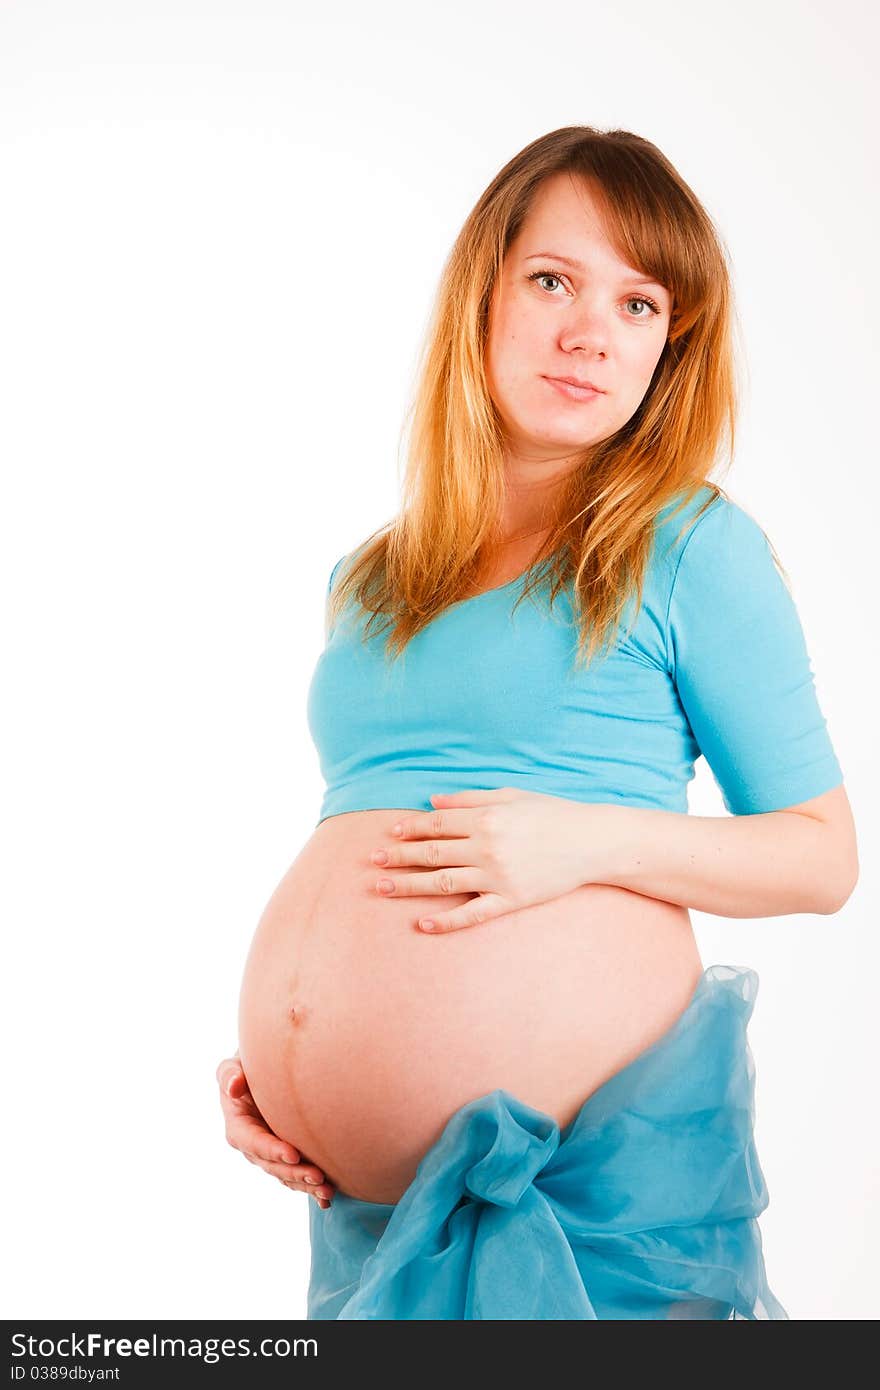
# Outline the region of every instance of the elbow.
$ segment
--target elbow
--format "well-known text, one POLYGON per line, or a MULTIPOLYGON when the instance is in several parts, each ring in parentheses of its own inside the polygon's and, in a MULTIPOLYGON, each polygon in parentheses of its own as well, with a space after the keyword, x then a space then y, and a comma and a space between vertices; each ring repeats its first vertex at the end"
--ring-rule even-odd
POLYGON ((859 877, 859 867, 857 859, 855 863, 850 867, 845 875, 838 874, 833 878, 829 875, 825 885, 825 896, 823 905, 820 909, 821 914, 829 916, 837 913, 847 904, 857 885, 859 877), (832 882, 835 886, 835 890, 829 898, 828 894, 832 882))
POLYGON ((821 904, 814 910, 825 916, 835 915, 847 904, 858 883, 860 871, 858 841, 854 825, 850 815, 846 826, 827 827, 823 853, 815 856, 816 865, 822 879, 815 890, 821 904))

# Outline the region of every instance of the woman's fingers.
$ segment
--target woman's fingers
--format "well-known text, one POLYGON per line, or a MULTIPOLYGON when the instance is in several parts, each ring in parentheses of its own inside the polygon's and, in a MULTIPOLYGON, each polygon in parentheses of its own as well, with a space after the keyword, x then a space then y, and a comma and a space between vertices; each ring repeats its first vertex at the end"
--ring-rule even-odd
POLYGON ((224 1115, 227 1141, 251 1162, 292 1190, 303 1191, 312 1194, 322 1207, 328 1207, 334 1190, 332 1183, 327 1182, 321 1169, 306 1160, 295 1146, 282 1139, 271 1130, 257 1108, 249 1089, 237 1052, 234 1057, 225 1059, 217 1067, 216 1078, 220 1087, 221 1105, 224 1115))
POLYGON ((320 1168, 306 1160, 297 1164, 290 1164, 269 1159, 263 1159, 251 1149, 250 1156, 268 1174, 279 1179, 283 1184, 294 1190, 303 1190, 317 1197, 331 1198, 335 1190, 334 1185, 325 1176, 320 1168))
POLYGON ((224 1114, 228 1142, 234 1147, 248 1150, 261 1158, 275 1161, 299 1163, 302 1156, 295 1146, 280 1138, 269 1128, 253 1100, 239 1062, 234 1059, 228 1059, 217 1067, 217 1076, 221 1090, 221 1104, 224 1114))
POLYGON ((242 1151, 247 1160, 271 1176, 276 1177, 286 1187, 293 1191, 302 1191, 314 1197, 322 1207, 328 1207, 335 1190, 332 1184, 327 1181, 323 1181, 319 1170, 308 1164, 302 1165, 270 1164, 250 1153, 242 1151))
POLYGON ((238 1098, 247 1087, 247 1083, 237 1054, 232 1058, 225 1059, 217 1066, 216 1077, 222 1093, 232 1095, 238 1098))
POLYGON ((236 1133, 236 1142, 230 1141, 233 1145, 259 1165, 269 1174, 282 1180, 303 1180, 307 1177, 315 1179, 314 1186, 319 1186, 326 1180, 321 1169, 307 1160, 285 1161, 271 1146, 266 1144, 262 1136, 258 1131, 250 1135, 243 1129, 236 1133))
POLYGON ((284 1185, 294 1191, 302 1190, 307 1192, 314 1196, 319 1206, 323 1209, 327 1209, 331 1204, 330 1192, 323 1189, 316 1189, 309 1187, 300 1187, 298 1184, 287 1182, 284 1185))
MULTIPOLYGON (((261 1161, 278 1164, 296 1164, 302 1162, 302 1155, 294 1146, 281 1139, 270 1130, 260 1116, 248 1110, 237 1110, 232 1107, 226 1117, 226 1136, 229 1143, 234 1147, 255 1155, 261 1161)), ((319 1180, 324 1174, 318 1173, 319 1180)))
POLYGON ((291 1164, 262 1159, 259 1155, 243 1150, 245 1157, 269 1175, 276 1178, 285 1186, 294 1191, 302 1191, 315 1197, 323 1205, 328 1205, 335 1191, 333 1184, 326 1180, 320 1169, 311 1163, 291 1164))
POLYGON ((228 1078, 225 1085, 225 1090, 227 1095, 234 1099, 241 1099, 248 1091, 248 1086, 243 1072, 240 1068, 237 1072, 233 1072, 228 1078))

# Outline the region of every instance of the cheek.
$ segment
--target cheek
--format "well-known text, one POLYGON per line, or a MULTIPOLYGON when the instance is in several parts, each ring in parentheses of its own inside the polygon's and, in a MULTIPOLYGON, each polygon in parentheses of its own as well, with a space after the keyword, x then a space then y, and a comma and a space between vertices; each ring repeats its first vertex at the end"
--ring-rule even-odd
POLYGON ((666 333, 662 335, 652 336, 652 341, 646 345, 639 362, 641 378, 647 387, 651 380, 662 355, 666 344, 666 333))
POLYGON ((623 385, 617 396, 614 427, 619 428, 630 419, 640 406, 648 393, 662 350, 657 348, 656 343, 648 350, 641 344, 627 359, 623 376, 623 385))
POLYGON ((518 339, 515 327, 509 321, 500 319, 495 326, 489 347, 488 360, 491 373, 496 382, 502 386, 508 381, 515 380, 518 349, 518 339))
POLYGON ((546 331, 542 334, 541 330, 527 315, 520 312, 509 312, 499 318, 493 340, 491 359, 499 383, 520 386, 534 376, 538 365, 547 355, 546 331))
POLYGON ((626 394, 636 404, 643 398, 649 387, 664 346, 655 340, 650 343, 640 343, 633 345, 633 349, 627 356, 625 379, 626 383, 626 394))

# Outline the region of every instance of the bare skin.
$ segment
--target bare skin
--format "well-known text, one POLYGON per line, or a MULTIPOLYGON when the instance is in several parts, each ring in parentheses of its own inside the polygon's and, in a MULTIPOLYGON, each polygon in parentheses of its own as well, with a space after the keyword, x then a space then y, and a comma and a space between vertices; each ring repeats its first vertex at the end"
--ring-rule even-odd
POLYGON ((304 1192, 314 1197, 320 1207, 328 1208, 335 1189, 316 1165, 309 1163, 294 1146, 281 1139, 271 1131, 260 1114, 249 1091, 238 1053, 221 1061, 216 1071, 228 1143, 242 1153, 247 1159, 290 1190, 304 1192))
MULTIPOLYGON (((598 208, 586 186, 564 173, 544 181, 508 254, 492 297, 486 362, 488 387, 506 428, 505 508, 499 552, 487 559, 475 592, 501 586, 522 572, 543 540, 549 505, 579 446, 609 437, 630 419, 647 392, 666 340, 672 305, 670 293, 622 260, 603 232, 598 208), (569 398, 548 380, 559 375, 591 380, 603 393, 588 403, 569 398)), ((357 1141, 343 1138, 347 1105, 364 1099, 357 1085, 347 1102, 341 1091, 349 1060, 375 1041, 368 1028, 335 1062, 314 1039, 332 1039, 350 1020, 350 1012, 335 1016, 337 989, 350 987, 344 966, 335 985, 329 977, 334 948, 357 951, 369 931, 376 949, 400 952, 386 961, 386 979, 404 982, 403 1002, 425 977, 404 931, 398 947, 386 946, 415 904, 382 904, 381 926, 361 866, 386 830, 379 812, 361 812, 333 818, 320 827, 285 878, 289 903, 279 889, 254 941, 243 1010, 255 1090, 263 1086, 290 1139, 307 1139, 309 1118, 323 1120, 312 1132, 320 1149, 324 1133, 334 1135, 341 1161, 350 1156, 349 1190, 355 1191, 357 1141)), ((504 1068, 561 1117, 578 1104, 581 1078, 587 1092, 652 1042, 685 1007, 701 967, 687 912, 622 890, 590 889, 530 910, 535 934, 507 979, 508 994, 540 967, 550 1015, 558 1024, 556 1066, 546 1077, 518 1066, 515 1049, 489 1062, 485 1089, 504 1068), (579 998, 568 1000, 565 990, 575 968, 579 998)), ((257 1107, 237 1053, 217 1067, 228 1143, 291 1190, 310 1192, 325 1207, 336 1189, 325 1171, 272 1131, 257 1107)), ((387 1011, 381 980, 373 980, 370 1004, 382 1025, 377 1044, 387 1073, 412 1084, 420 1054, 410 1047, 420 1025, 418 1014, 403 1027, 401 1002, 387 1011)), ((454 1029, 447 1014, 435 1019, 460 1069, 470 1076, 468 1000, 456 995, 462 975, 450 968, 443 983, 459 1022, 454 1029)), ((515 938, 510 937, 496 955, 475 940, 459 945, 474 987, 486 989, 486 1017, 492 1015, 494 982, 515 938)), ((401 1152, 369 1177, 369 1200, 396 1200, 411 1172, 419 1147, 406 1152, 401 1120, 401 1152)), ((359 1152, 367 1159, 383 1150, 382 1100, 377 1096, 367 1117, 376 1127, 359 1152)), ((444 1114, 425 1110, 419 1120, 422 1149, 444 1114)), ((412 1100, 401 1106, 408 1124, 418 1106, 412 1100)), ((493 1038, 504 1032, 504 1014, 495 997, 499 1020, 493 1038)), ((357 965, 369 976, 369 953, 357 965)), ((415 1101, 433 1091, 415 1086, 415 1101)), ((418 1044, 430 1049, 433 1033, 418 1044)))
MULTIPOLYGON (((435 899, 413 894, 387 897, 377 892, 372 850, 386 842, 397 811, 363 810, 329 817, 316 828, 268 901, 251 943, 239 998, 239 1053, 253 1106, 267 1127, 340 1191, 366 1202, 396 1203, 411 1182, 420 1161, 453 1113, 469 1100, 501 1087, 566 1125, 593 1091, 669 1028, 687 1004, 702 967, 686 909, 606 885, 588 885, 467 930, 434 937, 415 926, 435 899)), ((445 894, 444 907, 463 906, 469 894, 445 894)), ((262 1152, 277 1163, 280 1146, 262 1152)))

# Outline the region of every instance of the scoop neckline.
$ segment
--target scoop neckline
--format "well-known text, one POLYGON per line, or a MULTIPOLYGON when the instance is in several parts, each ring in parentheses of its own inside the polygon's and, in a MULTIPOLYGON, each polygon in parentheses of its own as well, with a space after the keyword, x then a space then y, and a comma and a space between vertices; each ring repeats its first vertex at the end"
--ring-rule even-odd
POLYGON ((464 599, 458 601, 463 604, 471 603, 494 594, 503 592, 508 589, 521 582, 529 572, 528 568, 503 585, 497 586, 480 592, 464 599))

